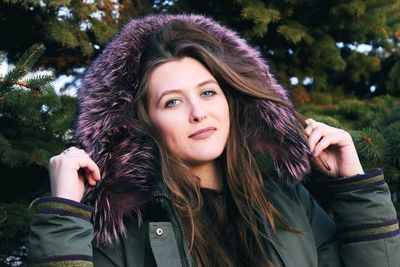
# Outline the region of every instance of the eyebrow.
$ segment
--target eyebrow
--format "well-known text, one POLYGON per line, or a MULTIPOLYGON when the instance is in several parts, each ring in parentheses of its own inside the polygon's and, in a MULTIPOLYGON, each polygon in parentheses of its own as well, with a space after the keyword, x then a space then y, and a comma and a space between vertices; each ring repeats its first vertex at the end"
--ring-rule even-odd
MULTIPOLYGON (((159 104, 161 100, 164 96, 169 94, 178 93, 182 91, 181 89, 171 89, 163 92, 158 99, 157 104, 159 104)), ((196 85, 197 88, 203 86, 207 84, 213 83, 218 85, 218 83, 217 81, 212 79, 208 79, 196 85)))

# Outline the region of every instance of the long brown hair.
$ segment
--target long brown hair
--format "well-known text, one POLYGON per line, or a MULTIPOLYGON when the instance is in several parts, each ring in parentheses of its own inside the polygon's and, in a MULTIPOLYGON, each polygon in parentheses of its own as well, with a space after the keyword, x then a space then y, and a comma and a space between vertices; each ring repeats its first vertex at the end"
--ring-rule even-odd
POLYGON ((260 229, 256 209, 267 219, 274 230, 277 221, 281 221, 279 215, 265 194, 263 187, 263 179, 248 143, 248 139, 251 135, 243 125, 246 125, 241 114, 244 110, 238 110, 239 102, 251 98, 258 98, 267 99, 286 106, 285 102, 271 90, 266 90, 266 86, 254 72, 253 66, 243 64, 239 58, 224 52, 227 47, 220 43, 204 29, 195 24, 177 20, 172 20, 164 25, 159 31, 150 35, 144 48, 139 67, 140 81, 138 94, 135 103, 135 107, 139 120, 143 123, 158 146, 163 181, 171 195, 175 207, 182 221, 187 240, 189 241, 191 254, 197 266, 235 266, 230 257, 221 253, 221 248, 217 241, 208 235, 204 225, 196 215, 201 209, 203 202, 198 179, 194 178, 187 164, 170 153, 150 121, 147 112, 147 92, 150 75, 154 69, 164 63, 187 57, 192 57, 204 65, 216 79, 225 93, 229 104, 231 125, 230 132, 224 152, 218 160, 222 168, 226 186, 232 198, 236 217, 235 222, 245 258, 246 266, 273 266, 264 248, 265 237, 260 229))

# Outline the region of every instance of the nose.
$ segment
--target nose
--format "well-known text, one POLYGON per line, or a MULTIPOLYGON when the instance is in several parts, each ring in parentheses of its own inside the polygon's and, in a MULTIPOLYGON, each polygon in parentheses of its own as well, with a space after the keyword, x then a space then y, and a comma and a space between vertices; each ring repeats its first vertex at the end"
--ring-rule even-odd
POLYGON ((197 102, 198 103, 192 103, 191 108, 190 118, 190 122, 199 122, 203 120, 207 117, 207 113, 205 109, 201 104, 197 102))

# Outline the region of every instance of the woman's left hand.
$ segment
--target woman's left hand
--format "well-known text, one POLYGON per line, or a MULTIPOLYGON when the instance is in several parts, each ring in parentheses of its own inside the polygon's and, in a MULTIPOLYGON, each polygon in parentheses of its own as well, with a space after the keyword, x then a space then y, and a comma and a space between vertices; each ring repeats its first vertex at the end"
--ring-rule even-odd
POLYGON ((352 176, 358 174, 364 174, 355 146, 349 133, 341 129, 335 128, 308 118, 305 122, 307 123, 305 130, 309 147, 313 154, 315 162, 322 171, 328 175, 335 177, 352 176))

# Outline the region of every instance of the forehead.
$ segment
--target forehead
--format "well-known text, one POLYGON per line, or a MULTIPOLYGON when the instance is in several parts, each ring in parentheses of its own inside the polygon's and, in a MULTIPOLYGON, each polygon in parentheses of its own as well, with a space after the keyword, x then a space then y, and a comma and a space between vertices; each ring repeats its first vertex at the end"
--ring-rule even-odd
POLYGON ((195 87, 206 80, 214 79, 211 73, 198 61, 192 58, 188 57, 183 58, 178 60, 171 61, 163 64, 159 66, 154 69, 150 76, 149 85, 149 95, 150 97, 159 95, 168 90, 186 90, 195 87))

